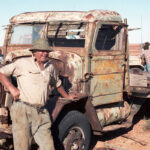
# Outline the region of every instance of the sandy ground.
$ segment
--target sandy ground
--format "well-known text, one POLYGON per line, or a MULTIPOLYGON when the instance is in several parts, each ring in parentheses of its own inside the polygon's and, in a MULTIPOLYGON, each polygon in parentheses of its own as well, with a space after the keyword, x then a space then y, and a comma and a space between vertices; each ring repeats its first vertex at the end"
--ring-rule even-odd
POLYGON ((101 137, 93 137, 93 150, 103 150, 100 148, 105 148, 105 150, 150 150, 150 130, 145 130, 144 128, 147 121, 147 120, 144 119, 138 116, 138 117, 135 118, 133 127, 127 130, 120 130, 109 133, 106 134, 101 137))

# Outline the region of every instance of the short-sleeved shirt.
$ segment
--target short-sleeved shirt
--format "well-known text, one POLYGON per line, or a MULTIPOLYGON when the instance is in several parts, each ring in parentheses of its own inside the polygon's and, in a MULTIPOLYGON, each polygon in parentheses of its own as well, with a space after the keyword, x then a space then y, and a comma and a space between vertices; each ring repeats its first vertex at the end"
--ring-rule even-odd
POLYGON ((141 54, 141 57, 144 57, 146 62, 146 64, 150 64, 150 50, 143 50, 141 54))
POLYGON ((0 68, 0 72, 3 73, 8 76, 12 76, 16 77, 18 86, 18 88, 20 91, 20 95, 19 99, 26 102, 33 104, 36 104, 45 105, 46 101, 47 101, 50 90, 49 89, 49 85, 53 86, 58 87, 61 85, 61 80, 59 80, 58 76, 55 71, 54 67, 50 62, 46 62, 44 66, 45 66, 45 70, 41 70, 35 61, 34 57, 23 57, 25 58, 20 58, 13 62, 9 64, 4 66, 5 67, 0 68))

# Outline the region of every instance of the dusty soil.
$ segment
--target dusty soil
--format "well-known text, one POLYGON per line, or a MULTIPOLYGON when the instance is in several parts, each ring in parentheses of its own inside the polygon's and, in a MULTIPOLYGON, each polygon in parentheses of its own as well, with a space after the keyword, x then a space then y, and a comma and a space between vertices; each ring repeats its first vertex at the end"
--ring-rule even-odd
MULTIPOLYGON (((101 136, 94 136, 92 140, 93 144, 92 150, 102 150, 101 148, 105 148, 104 150, 150 150, 150 120, 146 120, 150 118, 150 115, 149 115, 145 117, 145 110, 147 111, 149 110, 144 109, 144 114, 143 111, 139 112, 138 115, 136 115, 133 122, 134 122, 133 126, 129 129, 125 130, 120 130, 114 131, 110 133, 110 132, 100 137, 101 136), (149 129, 146 130, 145 128, 148 124, 149 129)), ((150 113, 150 108, 149 111, 150 113)))
POLYGON ((116 131, 120 133, 117 133, 113 132, 111 136, 110 133, 106 135, 103 135, 106 137, 104 137, 101 139, 100 140, 97 136, 97 141, 94 149, 92 150, 98 150, 103 147, 108 148, 115 150, 150 150, 150 130, 147 131, 143 130, 143 125, 145 124, 145 120, 140 120, 139 122, 135 124, 131 130, 127 131, 116 131))

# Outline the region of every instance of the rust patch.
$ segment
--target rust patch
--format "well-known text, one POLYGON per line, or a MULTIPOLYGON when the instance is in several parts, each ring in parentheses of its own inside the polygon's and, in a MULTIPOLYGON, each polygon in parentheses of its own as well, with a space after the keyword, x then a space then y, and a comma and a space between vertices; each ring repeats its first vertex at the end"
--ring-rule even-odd
POLYGON ((118 73, 116 72, 121 73, 122 71, 121 60, 96 60, 92 62, 92 66, 93 66, 92 70, 94 74, 105 74, 114 73, 112 72, 118 73))
POLYGON ((62 69, 63 75, 64 77, 68 78, 69 82, 72 86, 73 87, 69 90, 75 91, 78 91, 78 87, 80 87, 79 82, 79 80, 82 76, 82 62, 81 57, 77 55, 70 52, 56 51, 54 51, 49 54, 49 56, 52 58, 57 59, 63 62, 64 65, 62 69))
POLYGON ((94 16, 92 14, 88 14, 88 15, 84 17, 89 20, 91 19, 94 19, 94 16))
POLYGON ((100 80, 113 80, 117 77, 116 76, 115 74, 111 74, 107 75, 102 75, 97 78, 100 80))
POLYGON ((59 21, 78 21, 93 22, 97 20, 101 20, 116 21, 120 21, 121 23, 121 18, 119 14, 118 13, 114 11, 100 10, 93 10, 89 11, 63 11, 61 12, 57 11, 53 11, 43 12, 45 11, 33 12, 23 13, 15 16, 10 19, 10 22, 13 23, 21 23, 42 22, 59 21))
POLYGON ((130 108, 129 104, 125 101, 123 101, 123 102, 115 104, 113 104, 109 106, 102 108, 97 109, 97 111, 98 117, 102 126, 107 125, 115 121, 123 120, 124 119, 128 117, 130 113, 130 108))

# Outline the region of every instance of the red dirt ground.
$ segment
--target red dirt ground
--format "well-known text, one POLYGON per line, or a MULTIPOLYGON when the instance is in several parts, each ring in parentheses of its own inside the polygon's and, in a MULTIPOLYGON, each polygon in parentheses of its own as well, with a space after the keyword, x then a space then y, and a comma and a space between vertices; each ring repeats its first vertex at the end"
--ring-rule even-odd
MULTIPOLYGON (((96 145, 95 146, 94 150, 99 150, 103 147, 108 148, 115 150, 150 150, 150 130, 146 131, 143 129, 144 123, 145 125, 145 120, 141 120, 135 124, 131 130, 121 134, 114 138, 110 139, 105 139, 102 141, 97 141, 96 145), (125 136, 125 137, 123 136, 124 134, 125 136), (129 138, 126 138, 127 137, 129 138)), ((112 133, 115 134, 115 133, 116 132, 112 133)))

